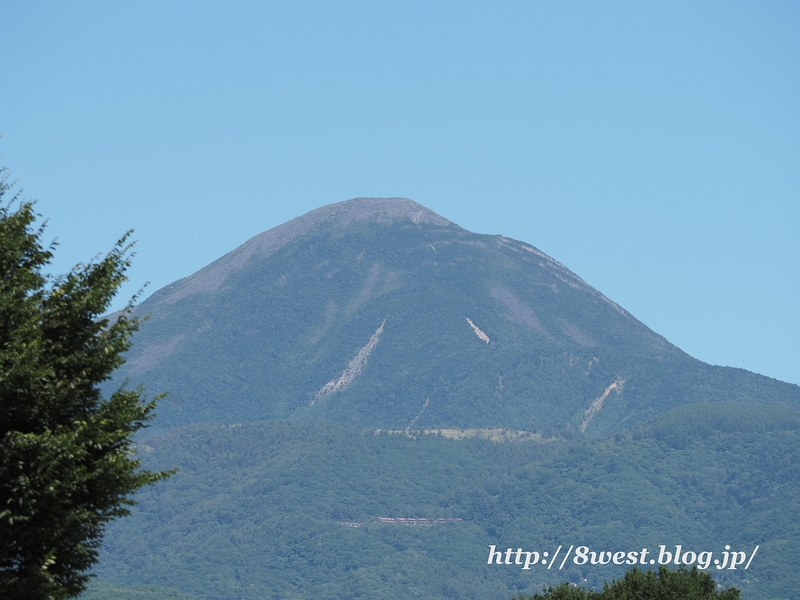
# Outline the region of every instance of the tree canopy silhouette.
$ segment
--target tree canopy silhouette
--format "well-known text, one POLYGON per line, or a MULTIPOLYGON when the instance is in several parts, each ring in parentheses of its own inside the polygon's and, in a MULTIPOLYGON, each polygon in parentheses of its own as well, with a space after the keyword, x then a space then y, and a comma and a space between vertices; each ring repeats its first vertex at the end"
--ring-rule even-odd
POLYGON ((682 567, 672 571, 661 565, 657 572, 650 570, 644 572, 637 567, 627 571, 622 578, 604 586, 602 592, 582 589, 567 582, 531 596, 521 596, 513 600, 736 600, 740 598, 740 590, 733 588, 717 591, 715 581, 709 574, 694 567, 690 570, 682 567))
POLYGON ((82 592, 88 580, 87 570, 96 560, 106 522, 128 513, 133 491, 169 475, 141 470, 134 454, 133 435, 152 417, 156 399, 143 399, 141 391, 121 388, 104 400, 100 386, 122 362, 138 322, 125 311, 112 322, 99 318, 106 312, 130 265, 130 245, 126 234, 104 259, 78 266, 64 276, 54 278, 42 272, 52 258, 55 245, 42 246, 43 225, 36 226, 37 217, 30 202, 22 201, 18 193, 8 203, 4 198, 11 188, 6 169, 0 169, 0 598, 69 598, 82 592))

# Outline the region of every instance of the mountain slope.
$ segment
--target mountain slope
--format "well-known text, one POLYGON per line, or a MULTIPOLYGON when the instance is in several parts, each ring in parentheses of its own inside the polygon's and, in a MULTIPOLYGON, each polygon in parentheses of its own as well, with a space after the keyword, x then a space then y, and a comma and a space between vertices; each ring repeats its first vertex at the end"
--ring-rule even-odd
POLYGON ((156 292, 135 311, 148 315, 118 379, 169 394, 137 449, 146 469, 179 468, 174 478, 141 492, 134 514, 108 527, 95 592, 130 598, 181 593, 206 598, 257 597, 280 598, 507 598, 516 590, 531 593, 566 579, 598 588, 626 566, 567 563, 563 570, 486 564, 489 547, 535 550, 584 545, 608 553, 681 545, 685 551, 722 553, 725 546, 755 556, 751 570, 709 568, 720 583, 743 588, 745 599, 791 598, 798 586, 794 558, 798 553, 800 388, 739 369, 712 367, 688 356, 554 260, 529 245, 505 237, 474 234, 405 199, 358 199, 321 208, 258 236, 197 273, 156 292))
POLYGON ((160 405, 156 430, 209 421, 244 422, 271 419, 317 419, 385 428, 498 427, 537 431, 560 429, 595 435, 624 428, 685 403, 725 401, 780 403, 800 407, 800 388, 740 370, 712 367, 689 357, 550 257, 530 245, 504 237, 471 233, 408 199, 359 199, 323 207, 260 235, 195 274, 154 293, 136 312, 151 315, 137 336, 122 376, 170 397, 160 405))
POLYGON ((760 546, 749 569, 716 569, 709 560, 709 571, 718 582, 738 587, 749 600, 796 597, 800 478, 800 411, 783 407, 727 403, 688 405, 666 413, 648 425, 602 439, 494 442, 477 439, 449 440, 436 436, 389 435, 351 426, 316 422, 264 422, 236 426, 207 424, 187 426, 141 441, 139 450, 147 468, 180 468, 172 479, 141 492, 134 515, 110 526, 97 574, 104 583, 167 586, 205 598, 509 598, 516 589, 532 593, 565 580, 601 589, 603 583, 621 575, 628 566, 569 561, 560 569, 536 565, 525 571, 518 565, 486 565, 490 546, 540 552, 584 545, 597 552, 630 552, 648 548, 656 561, 660 545, 721 557, 726 545, 749 556, 760 546), (428 519, 420 524, 406 525, 396 519, 428 519))

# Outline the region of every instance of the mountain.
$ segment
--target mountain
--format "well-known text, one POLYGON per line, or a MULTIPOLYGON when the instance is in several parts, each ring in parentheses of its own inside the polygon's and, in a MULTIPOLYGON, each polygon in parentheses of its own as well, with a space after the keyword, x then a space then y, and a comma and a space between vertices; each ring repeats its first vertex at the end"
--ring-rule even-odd
POLYGON ((563 266, 530 245, 504 237, 471 233, 407 199, 357 199, 320 208, 252 239, 204 269, 157 292, 135 309, 139 316, 148 315, 114 383, 143 384, 151 393, 168 392, 152 425, 136 442, 145 469, 178 469, 173 478, 141 491, 132 514, 109 526, 88 599, 233 598, 509 598, 518 591, 531 594, 566 580, 597 589, 630 567, 610 562, 612 556, 649 549, 648 569, 680 546, 683 559, 701 561, 721 586, 738 586, 747 600, 797 599, 800 537, 800 387, 741 370, 711 366, 688 356, 563 266), (515 563, 517 550, 539 554, 529 570, 515 563), (571 558, 558 565, 544 562, 571 548, 571 558), (492 546, 511 557, 488 565, 492 546))
MULTIPOLYGON (((444 436, 377 433, 367 428, 313 421, 269 421, 239 424, 196 424, 141 440, 138 450, 146 468, 179 468, 171 479, 140 492, 134 514, 110 525, 96 573, 100 582, 126 588, 125 600, 174 597, 159 593, 146 594, 137 585, 168 587, 199 599, 374 598, 510 599, 515 592, 533 593, 566 580, 597 589, 631 567, 609 563, 610 553, 649 550, 651 560, 658 561, 661 545, 672 554, 678 544, 687 562, 709 551, 706 567, 719 584, 741 588, 745 600, 797 599, 796 557, 800 551, 800 410, 776 406, 724 403, 686 405, 632 430, 603 438, 492 441, 479 438, 448 439, 444 436), (569 560, 562 566, 487 564, 490 547, 540 553, 583 547, 606 556, 603 563, 569 560), (726 548, 753 559, 748 569, 717 569, 710 559, 724 560, 726 548)), ((106 588, 96 598, 112 597, 106 588)))
POLYGON ((471 233, 411 200, 361 198, 326 206, 259 235, 203 269, 154 293, 135 312, 148 315, 119 377, 169 395, 160 405, 156 431, 198 422, 249 422, 270 419, 315 419, 389 429, 502 428, 530 431, 564 431, 594 435, 620 430, 686 403, 731 401, 785 404, 800 408, 800 388, 741 370, 709 366, 688 356, 552 258, 526 243, 500 236, 471 233))

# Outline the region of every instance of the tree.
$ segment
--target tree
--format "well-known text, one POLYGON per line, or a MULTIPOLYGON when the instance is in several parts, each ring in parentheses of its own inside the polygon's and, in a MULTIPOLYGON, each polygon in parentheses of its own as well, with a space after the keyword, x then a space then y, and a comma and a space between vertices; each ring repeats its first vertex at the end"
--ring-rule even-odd
POLYGON ((37 227, 32 204, 21 200, 17 193, 7 205, 3 198, 11 188, 6 169, 0 169, 0 598, 70 598, 82 592, 88 580, 87 569, 96 562, 106 522, 129 513, 132 492, 169 475, 141 470, 134 454, 133 436, 152 417, 156 399, 143 398, 141 390, 121 388, 104 400, 99 387, 121 363, 139 322, 129 314, 135 298, 114 322, 99 318, 106 312, 130 265, 130 246, 125 235, 104 259, 75 267, 68 275, 53 278, 42 272, 52 259, 55 243, 48 248, 42 246, 43 225, 37 227))
POLYGON ((587 595, 593 593, 577 587, 567 582, 555 587, 550 587, 540 593, 537 593, 532 596, 521 596, 513 598, 512 600, 584 600, 595 597, 587 595))
POLYGON ((682 567, 672 571, 661 565, 657 573, 650 570, 644 572, 636 567, 626 572, 623 578, 604 585, 603 591, 599 593, 594 591, 581 589, 566 583, 528 597, 522 596, 515 600, 738 600, 741 592, 735 588, 729 588, 723 591, 717 591, 714 580, 709 574, 694 567, 690 570, 682 567))

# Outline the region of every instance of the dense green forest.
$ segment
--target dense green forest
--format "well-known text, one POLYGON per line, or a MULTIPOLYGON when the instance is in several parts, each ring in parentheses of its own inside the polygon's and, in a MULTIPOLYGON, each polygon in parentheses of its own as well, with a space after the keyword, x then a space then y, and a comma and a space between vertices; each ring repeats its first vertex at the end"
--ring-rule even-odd
POLYGON ((740 598, 740 591, 732 587, 718 591, 718 586, 709 574, 696 568, 688 569, 681 567, 675 570, 662 566, 655 570, 642 571, 635 566, 622 577, 604 585, 602 591, 597 592, 569 583, 562 584, 532 595, 515 597, 511 600, 736 600, 740 598))
POLYGON ((708 570, 721 585, 739 587, 747 599, 792 598, 797 583, 793 558, 800 550, 800 412, 790 408, 730 403, 682 407, 634 430, 599 439, 559 437, 544 441, 494 442, 475 437, 455 441, 438 435, 407 435, 312 421, 190 426, 142 440, 138 450, 147 468, 179 467, 173 479, 140 493, 134 515, 110 527, 97 573, 101 583, 123 586, 158 585, 205 598, 382 597, 407 598, 507 598, 516 593, 532 594, 566 580, 597 590, 630 567, 626 565, 579 565, 569 560, 563 569, 487 564, 490 546, 553 553, 558 546, 585 546, 600 553, 649 549, 653 557, 661 545, 721 556, 725 545, 749 555, 759 546, 750 569, 716 569, 712 564, 708 570), (459 519, 428 525, 408 525, 380 518, 459 519))

